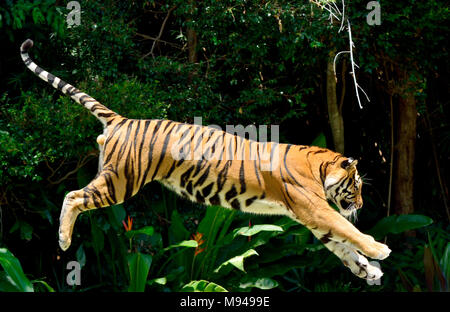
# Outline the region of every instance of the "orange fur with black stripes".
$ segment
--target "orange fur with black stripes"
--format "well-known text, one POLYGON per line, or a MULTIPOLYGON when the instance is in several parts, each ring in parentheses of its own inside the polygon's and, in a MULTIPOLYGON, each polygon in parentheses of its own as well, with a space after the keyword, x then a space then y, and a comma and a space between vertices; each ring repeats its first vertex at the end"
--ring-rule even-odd
POLYGON ((371 236, 363 234, 346 219, 362 206, 361 190, 362 182, 356 168, 357 161, 324 148, 252 141, 211 127, 187 124, 166 120, 140 120, 128 119, 110 110, 91 97, 39 67, 31 60, 27 51, 34 45, 30 39, 21 45, 21 56, 27 67, 42 79, 91 111, 103 123, 104 131, 97 139, 100 150, 99 171, 95 179, 82 189, 71 192, 65 197, 61 213, 59 234, 60 246, 64 251, 70 246, 72 233, 77 216, 84 211, 120 203, 134 195, 148 182, 159 181, 182 196, 194 201, 208 205, 217 205, 245 212, 274 215, 285 215, 304 225, 355 274, 360 277, 371 280, 380 278, 383 272, 371 265, 360 253, 375 259, 385 259, 391 251, 386 245, 376 242, 371 236), (327 201, 333 201, 339 208, 340 214, 330 206, 327 201))

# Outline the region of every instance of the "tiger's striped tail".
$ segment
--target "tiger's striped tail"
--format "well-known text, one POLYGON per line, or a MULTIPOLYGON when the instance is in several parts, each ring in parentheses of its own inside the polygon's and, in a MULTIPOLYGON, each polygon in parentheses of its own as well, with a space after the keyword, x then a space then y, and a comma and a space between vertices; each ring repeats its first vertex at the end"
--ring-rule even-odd
POLYGON ((106 107, 90 96, 43 69, 33 62, 29 56, 28 51, 33 45, 33 40, 28 39, 23 42, 20 48, 21 56, 23 61, 28 68, 29 69, 43 80, 70 97, 78 103, 82 105, 86 108, 103 123, 104 126, 108 125, 108 122, 119 115, 106 107))

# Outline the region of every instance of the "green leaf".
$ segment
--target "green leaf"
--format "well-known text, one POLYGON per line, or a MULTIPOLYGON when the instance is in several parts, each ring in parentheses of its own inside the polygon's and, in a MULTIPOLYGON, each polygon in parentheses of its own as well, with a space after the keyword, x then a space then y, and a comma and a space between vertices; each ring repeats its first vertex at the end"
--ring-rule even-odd
POLYGON ((76 253, 76 257, 77 261, 80 265, 81 268, 84 267, 84 266, 86 262, 86 257, 85 252, 83 246, 83 244, 81 244, 77 250, 76 253))
POLYGON ((128 262, 130 277, 130 284, 128 290, 130 292, 144 292, 147 278, 152 261, 152 256, 150 255, 139 253, 133 253, 129 254, 127 258, 128 262))
POLYGON ((279 286, 278 282, 270 278, 262 277, 250 277, 245 279, 241 282, 239 287, 244 289, 249 288, 257 288, 266 290, 275 288, 279 286))
POLYGON ((450 284, 450 242, 448 242, 443 255, 440 261, 440 265, 442 269, 444 276, 446 279, 448 284, 449 282, 450 284))
POLYGON ((244 266, 244 259, 253 255, 258 255, 258 253, 253 249, 249 249, 241 255, 237 256, 234 257, 222 263, 214 272, 216 273, 220 271, 222 267, 226 266, 226 265, 230 264, 234 266, 240 270, 245 273, 244 266))
POLYGON ((17 292, 20 290, 12 284, 8 275, 4 271, 0 271, 0 292, 17 292))
POLYGON ((151 236, 154 234, 154 228, 151 226, 146 226, 138 230, 131 230, 125 233, 125 234, 127 238, 131 238, 135 236, 135 235, 142 234, 146 235, 151 236))
POLYGON ((55 292, 55 289, 52 287, 46 282, 42 280, 36 280, 31 282, 34 284, 41 284, 50 292, 55 292))
POLYGON ((120 205, 115 205, 111 207, 106 209, 109 221, 111 224, 116 230, 122 227, 122 222, 125 218, 126 216, 126 212, 122 204, 118 204, 120 205))
POLYGON ((223 287, 215 283, 204 280, 195 280, 197 281, 192 281, 182 287, 181 291, 186 292, 227 292, 227 290, 223 287))
POLYGON ((165 285, 167 282, 167 278, 165 277, 160 277, 162 278, 157 278, 147 281, 147 284, 150 285, 157 284, 161 285, 165 285))
POLYGON ((432 219, 426 216, 422 215, 414 215, 393 215, 382 219, 370 230, 367 232, 371 235, 376 239, 381 239, 389 233, 396 234, 430 225, 433 221, 432 219))
POLYGON ((96 223, 92 217, 91 220, 91 225, 92 245, 97 255, 103 250, 104 246, 104 235, 100 228, 96 223))
POLYGON ((183 220, 182 219, 179 214, 176 210, 173 210, 171 217, 171 221, 170 230, 171 238, 170 242, 175 242, 179 241, 184 240, 189 237, 189 233, 184 226, 183 220))
POLYGON ((183 247, 194 248, 198 247, 198 245, 197 241, 193 240, 186 240, 179 243, 171 245, 163 249, 163 251, 165 251, 178 247, 183 247))
POLYGON ((7 279, 11 282, 11 284, 15 287, 20 291, 25 292, 33 292, 34 290, 32 285, 30 281, 25 275, 23 271, 20 263, 18 259, 10 252, 4 248, 0 248, 0 263, 7 275, 7 279))
POLYGON ((278 232, 276 231, 282 232, 283 228, 279 226, 270 224, 262 224, 258 225, 254 225, 250 227, 242 227, 234 230, 234 237, 238 236, 239 235, 248 236, 252 236, 262 231, 273 232, 278 232))

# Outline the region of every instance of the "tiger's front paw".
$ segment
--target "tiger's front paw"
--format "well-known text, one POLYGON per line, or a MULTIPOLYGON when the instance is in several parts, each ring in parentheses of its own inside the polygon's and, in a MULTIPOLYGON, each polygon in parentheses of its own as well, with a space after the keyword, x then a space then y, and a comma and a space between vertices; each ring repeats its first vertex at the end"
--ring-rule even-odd
POLYGON ((375 241, 373 237, 368 235, 367 236, 367 242, 362 250, 359 250, 367 256, 373 259, 382 260, 386 258, 390 255, 391 251, 389 247, 386 245, 382 243, 375 241))
POLYGON ((374 241, 373 243, 372 250, 373 250, 370 255, 367 255, 373 259, 382 260, 386 258, 390 255, 391 251, 389 247, 387 245, 374 241))

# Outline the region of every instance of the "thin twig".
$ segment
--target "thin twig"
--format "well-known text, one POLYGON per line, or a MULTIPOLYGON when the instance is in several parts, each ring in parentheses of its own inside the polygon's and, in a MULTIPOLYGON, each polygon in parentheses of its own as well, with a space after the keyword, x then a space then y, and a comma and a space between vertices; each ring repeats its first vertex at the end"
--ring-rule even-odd
POLYGON ((324 9, 330 13, 330 15, 331 15, 339 21, 342 20, 336 16, 332 11, 332 10, 324 6, 320 3, 317 1, 311 0, 309 1, 317 5, 321 8, 324 9))
POLYGON ((91 156, 97 156, 97 153, 92 151, 86 155, 81 159, 77 162, 76 168, 75 168, 66 174, 61 178, 56 181, 53 181, 49 178, 47 178, 47 181, 51 184, 59 184, 63 181, 65 180, 71 175, 75 173, 89 161, 91 156))
POLYGON ((151 54, 154 59, 154 55, 153 52, 156 44, 160 39, 164 30, 166 23, 171 13, 176 7, 177 6, 173 6, 173 7, 169 9, 165 18, 162 24, 158 35, 153 42, 152 47, 149 53, 145 54, 141 59, 145 58, 146 57, 151 54))
POLYGON ((361 104, 361 101, 359 96, 358 85, 356 78, 355 69, 355 65, 353 55, 353 44, 351 30, 350 21, 348 20, 347 19, 349 38, 350 54, 352 70, 352 74, 355 87, 356 94, 358 102, 359 105, 361 109, 363 108, 361 104))
POLYGON ((345 4, 344 0, 342 0, 342 16, 341 25, 338 31, 339 34, 344 28, 345 12, 345 4))
POLYGON ((340 115, 342 115, 342 113, 344 101, 346 90, 346 82, 345 75, 347 68, 347 63, 345 59, 344 60, 342 66, 341 78, 342 82, 341 95, 340 101, 338 109, 340 115))
POLYGON ((345 53, 350 53, 350 51, 342 51, 338 53, 337 53, 334 58, 333 62, 333 66, 335 77, 336 75, 336 66, 335 66, 337 58, 340 54, 345 53))
POLYGON ((183 47, 177 44, 173 43, 160 39, 154 37, 139 33, 136 33, 136 35, 141 37, 147 40, 151 40, 161 42, 169 45, 179 49, 183 49, 181 48, 183 47))

